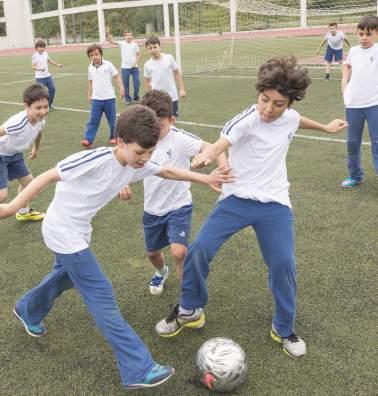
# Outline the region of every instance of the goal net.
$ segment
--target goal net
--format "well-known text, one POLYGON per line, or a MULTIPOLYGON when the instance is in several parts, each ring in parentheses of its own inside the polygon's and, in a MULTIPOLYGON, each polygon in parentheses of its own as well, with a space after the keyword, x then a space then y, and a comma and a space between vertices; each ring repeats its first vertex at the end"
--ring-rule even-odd
POLYGON ((339 24, 338 28, 346 33, 353 46, 356 42, 354 33, 357 22, 363 15, 377 15, 377 0, 298 0, 211 0, 187 2, 178 4, 181 54, 183 72, 188 73, 193 73, 226 68, 243 68, 256 67, 271 56, 287 54, 294 54, 302 63, 315 66, 322 64, 322 56, 315 53, 331 21, 339 24))

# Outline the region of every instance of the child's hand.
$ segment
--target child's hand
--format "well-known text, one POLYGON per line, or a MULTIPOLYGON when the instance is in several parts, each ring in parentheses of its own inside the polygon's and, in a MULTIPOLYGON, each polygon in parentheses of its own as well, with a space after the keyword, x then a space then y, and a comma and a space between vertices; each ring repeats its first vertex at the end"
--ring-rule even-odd
POLYGON ((179 92, 179 96, 181 97, 185 97, 186 95, 186 91, 184 89, 180 89, 179 92))
POLYGON ((119 89, 120 93, 120 97, 123 98, 125 97, 125 91, 123 87, 119 89))
POLYGON ((91 96, 91 95, 88 95, 87 99, 90 104, 92 99, 91 96))
POLYGON ((63 66, 63 64, 57 64, 57 67, 62 68, 63 66))
POLYGON ((221 191, 222 185, 224 183, 231 183, 235 180, 231 174, 231 170, 228 166, 224 165, 219 167, 215 169, 208 175, 209 179, 209 185, 214 191, 219 192, 221 191))
POLYGON ((133 193, 130 187, 129 186, 125 186, 123 190, 121 190, 119 194, 119 198, 123 200, 130 200, 132 198, 133 194, 133 193))
POLYGON ((32 160, 36 158, 38 153, 38 151, 34 149, 33 148, 31 152, 28 157, 28 158, 32 160))
POLYGON ((193 157, 193 158, 191 162, 191 167, 195 169, 199 169, 209 165, 212 161, 205 153, 200 153, 193 157))
POLYGON ((326 126, 326 132, 331 133, 335 133, 340 131, 348 126, 348 123, 344 120, 339 119, 335 119, 328 124, 326 126))

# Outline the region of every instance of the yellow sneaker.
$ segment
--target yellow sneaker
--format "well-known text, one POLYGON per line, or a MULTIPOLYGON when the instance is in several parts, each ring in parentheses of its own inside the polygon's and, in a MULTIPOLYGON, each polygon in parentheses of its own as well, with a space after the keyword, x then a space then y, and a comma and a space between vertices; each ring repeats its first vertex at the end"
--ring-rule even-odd
POLYGON ((36 211, 32 209, 30 209, 28 213, 24 214, 20 214, 18 211, 16 214, 16 219, 20 221, 39 221, 43 219, 44 217, 44 213, 36 211))

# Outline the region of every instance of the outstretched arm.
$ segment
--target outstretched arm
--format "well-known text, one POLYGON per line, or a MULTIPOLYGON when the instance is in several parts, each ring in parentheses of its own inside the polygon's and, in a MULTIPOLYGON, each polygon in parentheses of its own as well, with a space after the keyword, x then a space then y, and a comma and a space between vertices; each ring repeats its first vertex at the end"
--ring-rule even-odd
POLYGON ((300 120, 299 127, 303 129, 309 129, 322 131, 328 133, 335 133, 340 131, 349 125, 347 123, 345 120, 338 119, 335 119, 329 123, 327 124, 322 124, 318 122, 308 118, 300 116, 300 120))
MULTIPOLYGON (((218 166, 228 166, 228 162, 226 154, 222 151, 215 159, 216 162, 218 166)), ((203 140, 199 153, 203 153, 208 147, 210 150, 210 146, 212 146, 212 144, 208 142, 204 141, 203 140)))
POLYGON ((230 174, 230 170, 225 167, 219 167, 215 169, 209 174, 204 174, 173 167, 163 167, 161 171, 156 175, 163 178, 168 179, 174 180, 195 182, 209 185, 213 189, 218 192, 220 191, 220 186, 224 183, 229 183, 233 181, 233 178, 230 174))
POLYGON ((202 151, 193 158, 191 166, 194 168, 201 168, 207 166, 219 157, 223 153, 225 152, 230 145, 229 140, 221 136, 214 144, 210 144, 203 149, 205 150, 202 151))
POLYGON ((114 40, 109 27, 107 25, 106 28, 105 27, 107 41, 111 44, 119 46, 117 45, 119 44, 115 41, 114 40))
POLYGON ((56 62, 50 58, 48 58, 48 63, 52 64, 57 67, 62 68, 63 66, 64 65, 56 62))
POLYGON ((319 54, 320 51, 323 46, 326 42, 328 40, 323 39, 325 40, 322 40, 317 50, 317 54, 319 54))
POLYGON ((5 218, 11 216, 17 212, 21 208, 27 206, 27 203, 33 199, 37 195, 46 187, 50 184, 54 182, 58 182, 60 179, 57 169, 53 168, 41 174, 34 179, 9 203, 5 204, 0 204, 0 218, 5 218))
POLYGON ((351 48, 351 44, 349 40, 346 38, 344 38, 344 40, 349 47, 350 48, 351 48))

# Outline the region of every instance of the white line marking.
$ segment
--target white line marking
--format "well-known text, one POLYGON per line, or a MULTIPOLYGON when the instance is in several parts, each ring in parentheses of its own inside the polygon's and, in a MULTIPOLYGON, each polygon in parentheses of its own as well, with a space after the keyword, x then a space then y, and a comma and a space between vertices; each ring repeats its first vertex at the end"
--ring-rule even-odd
MULTIPOLYGON (((344 143, 348 142, 344 139, 329 138, 317 136, 307 135, 295 134, 294 137, 317 141, 323 141, 337 143, 344 143)), ((212 128, 220 130, 223 129, 223 125, 209 124, 191 122, 187 121, 183 121, 177 120, 176 123, 179 124, 195 126, 199 127, 212 128)), ((86 113, 90 113, 90 110, 77 109, 73 108, 63 107, 58 107, 54 106, 54 109, 59 110, 73 112, 86 113)), ((23 103, 16 102, 0 101, 0 104, 12 105, 23 106, 23 103)), ((371 142, 362 142, 362 145, 371 146, 371 142)), ((119 116, 119 113, 116 115, 119 116)))

